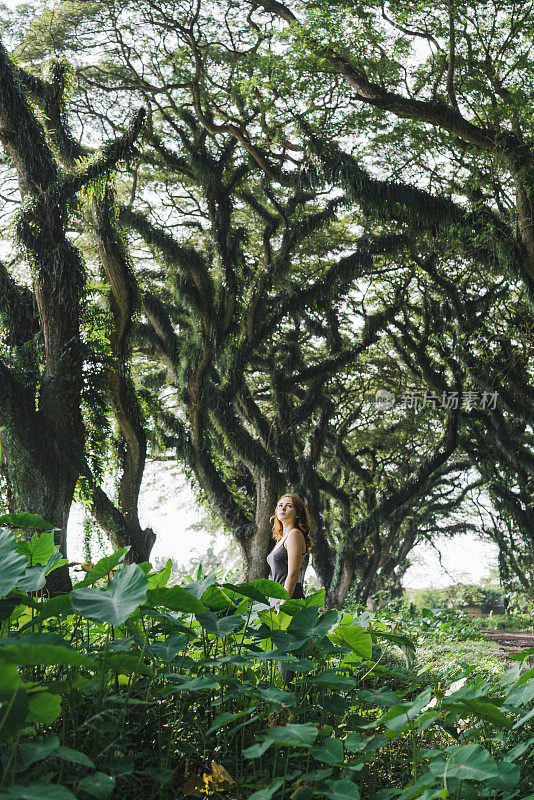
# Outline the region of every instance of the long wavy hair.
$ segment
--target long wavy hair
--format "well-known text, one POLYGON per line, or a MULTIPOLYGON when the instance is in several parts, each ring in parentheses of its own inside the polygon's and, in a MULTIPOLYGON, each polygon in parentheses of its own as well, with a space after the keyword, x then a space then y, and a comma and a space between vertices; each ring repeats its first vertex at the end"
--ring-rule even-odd
POLYGON ((283 497, 287 497, 291 499, 293 503, 296 512, 295 527, 299 529, 303 534, 306 542, 306 553, 309 553, 312 548, 314 543, 310 533, 311 524, 308 512, 303 501, 298 495, 289 492, 283 494, 277 502, 273 516, 270 517, 270 521, 273 522, 272 529, 273 537, 277 542, 283 537, 283 528, 282 524, 278 519, 276 515, 276 511, 278 504, 283 497))

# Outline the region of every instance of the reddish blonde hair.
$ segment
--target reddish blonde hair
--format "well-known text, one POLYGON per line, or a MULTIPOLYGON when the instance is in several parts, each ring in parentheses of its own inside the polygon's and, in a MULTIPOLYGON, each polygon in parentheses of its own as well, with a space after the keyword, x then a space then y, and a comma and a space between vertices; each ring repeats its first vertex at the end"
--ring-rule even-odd
POLYGON ((313 540, 310 534, 311 523, 307 509, 302 499, 297 495, 293 493, 284 493, 277 502, 274 513, 270 518, 273 523, 272 529, 273 537, 278 541, 283 537, 283 527, 276 515, 276 509, 278 504, 283 497, 287 497, 291 499, 293 503, 296 512, 295 527, 303 533, 306 544, 306 553, 309 553, 313 546, 313 540))

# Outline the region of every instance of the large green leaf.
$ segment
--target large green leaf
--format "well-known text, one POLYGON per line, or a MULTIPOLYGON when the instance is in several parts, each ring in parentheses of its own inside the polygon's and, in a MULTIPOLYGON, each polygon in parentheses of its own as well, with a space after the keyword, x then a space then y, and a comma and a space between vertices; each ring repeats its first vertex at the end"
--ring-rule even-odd
POLYGON ((113 792, 115 785, 115 778, 106 774, 98 772, 90 776, 83 778, 79 783, 81 789, 99 800, 106 800, 113 792))
POLYGON ((164 643, 160 642, 155 642, 150 645, 149 650, 150 654, 156 659, 166 663, 171 663, 176 658, 177 654, 187 648, 187 638, 183 633, 177 632, 178 633, 171 634, 164 643))
POLYGON ((266 578, 262 579, 259 579, 252 582, 255 587, 267 598, 285 599, 289 598, 289 594, 281 584, 266 578))
POLYGON ((172 560, 169 558, 163 568, 157 572, 148 576, 148 588, 151 589, 165 587, 170 579, 172 568, 172 560))
POLYGON ((379 722, 384 724, 391 730, 399 730, 404 727, 407 723, 416 718, 428 704, 431 698, 431 690, 427 689, 422 692, 412 701, 399 704, 393 706, 380 718, 379 722))
POLYGON ((74 589, 71 593, 72 601, 75 612, 89 619, 108 622, 114 625, 122 625, 139 605, 145 602, 147 595, 148 580, 144 572, 135 564, 125 566, 113 576, 106 589, 74 589))
POLYGON ((67 560, 62 558, 61 553, 56 548, 47 562, 43 565, 38 564, 27 568, 24 574, 17 584, 17 588, 28 592, 41 590, 45 585, 46 581, 46 576, 56 568, 68 562, 67 560))
POLYGON ((491 703, 482 701, 477 699, 469 699, 465 698, 460 701, 460 704, 466 707, 478 717, 486 720, 500 727, 509 728, 513 727, 513 720, 507 717, 498 707, 491 703))
POLYGON ((36 514, 26 513, 10 513, 8 514, 0 515, 0 526, 4 525, 19 529, 30 529, 44 531, 54 530, 54 526, 46 522, 43 518, 36 514))
POLYGON ((431 761, 429 765, 429 772, 441 778, 446 774, 447 778, 457 778, 461 780, 478 780, 482 781, 499 776, 499 770, 496 763, 488 751, 481 744, 470 744, 466 745, 454 745, 445 749, 439 757, 431 761))
POLYGON ((19 540, 17 544, 17 548, 19 552, 27 557, 30 566, 34 566, 38 564, 44 565, 48 562, 55 550, 54 536, 54 532, 51 530, 39 534, 35 533, 30 540, 19 540))
POLYGON ((336 631, 347 645, 356 653, 366 659, 370 659, 372 652, 372 639, 370 634, 364 628, 357 626, 344 626, 338 626, 336 631))
POLYGON ((26 643, 24 637, 20 639, 8 639, 0 640, 0 661, 23 666, 42 666, 63 665, 94 666, 93 660, 88 656, 64 645, 30 643, 26 643))
POLYGON ((294 707, 296 704, 296 698, 292 692, 280 690, 275 688, 258 688, 257 691, 260 696, 266 701, 280 705, 284 705, 288 707, 294 707))
POLYGON ((271 605, 268 598, 260 589, 258 585, 260 581, 258 580, 245 583, 236 584, 228 583, 223 584, 224 587, 231 590, 237 594, 267 605, 271 605))
POLYGON ((360 794, 357 785, 350 781, 342 779, 338 780, 328 781, 327 784, 329 791, 324 795, 332 800, 359 800, 360 794))
POLYGON ((333 738, 328 738, 322 742, 312 746, 310 750, 310 755, 317 760, 329 764, 339 764, 343 762, 343 745, 340 740, 333 738))
POLYGON ((29 706, 26 721, 36 723, 42 725, 51 725, 60 716, 61 710, 61 698, 56 694, 49 692, 36 692, 29 695, 29 706))
POLYGON ((0 529, 0 597, 7 595, 11 590, 17 586, 18 582, 25 573, 27 565, 27 558, 17 551, 17 543, 14 535, 10 530, 4 529, 0 529))
POLYGON ((44 759, 59 749, 59 740, 57 736, 53 735, 45 738, 35 738, 30 741, 22 743, 19 748, 19 757, 16 771, 19 772, 25 770, 34 763, 44 759))
POLYGON ((94 769, 94 764, 88 756, 81 751, 67 747, 60 746, 54 754, 55 757, 61 760, 94 769))
POLYGON ((143 662, 142 658, 134 653, 118 652, 113 653, 109 653, 102 658, 102 665, 112 670, 118 674, 122 674, 130 676, 137 675, 146 675, 151 676, 154 674, 152 669, 143 662))
POLYGON ((518 765, 506 761, 496 762, 496 764, 498 771, 498 775, 487 780, 488 785, 492 788, 505 791, 507 792, 512 790, 519 782, 521 775, 521 771, 518 765))
POLYGON ((525 705, 534 699, 534 678, 522 685, 517 685, 512 688, 506 699, 506 706, 525 705))
POLYGON ((249 759, 260 758, 273 744, 273 740, 267 738, 267 740, 256 743, 242 750, 242 755, 249 759))
POLYGON ((287 629, 289 633, 302 638, 312 637, 321 638, 325 636, 338 619, 338 612, 333 609, 325 613, 319 617, 317 606, 309 606, 298 611, 293 617, 287 629))
POLYGON ((347 688, 353 688, 356 684, 355 680, 345 674, 337 672, 333 670, 325 670, 325 671, 316 676, 315 676, 310 679, 310 683, 319 684, 324 684, 330 686, 337 686, 347 688))
POLYGON ((129 550, 129 546, 118 550, 112 554, 104 557, 98 561, 96 565, 89 571, 85 578, 74 587, 77 590, 91 585, 102 578, 108 575, 110 571, 116 567, 123 559, 125 555, 129 550))
POLYGON ((170 587, 163 587, 152 589, 147 592, 147 603, 152 606, 160 606, 177 612, 188 613, 202 613, 208 610, 206 607, 198 598, 181 586, 174 586, 170 587))
POLYGON ((223 637, 231 633, 243 623, 243 619, 240 615, 235 615, 219 618, 214 612, 208 612, 200 614, 196 614, 196 618, 203 628, 209 632, 220 637, 223 637))
POLYGON ((316 726, 310 723, 303 724, 289 724, 285 726, 277 726, 268 730, 265 739, 279 745, 286 745, 304 747, 310 747, 318 736, 318 730, 316 726))
POLYGON ((367 703, 381 707, 390 707, 393 705, 399 704, 400 698, 391 690, 386 687, 382 687, 374 690, 362 690, 358 692, 358 695, 361 700, 367 703))

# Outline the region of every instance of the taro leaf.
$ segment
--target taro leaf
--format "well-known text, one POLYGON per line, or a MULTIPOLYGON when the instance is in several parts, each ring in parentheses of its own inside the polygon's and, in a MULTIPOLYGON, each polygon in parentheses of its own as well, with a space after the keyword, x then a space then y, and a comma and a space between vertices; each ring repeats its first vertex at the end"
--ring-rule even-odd
POLYGON ((339 764, 343 762, 343 746, 340 740, 333 738, 329 738, 320 743, 313 745, 310 749, 310 755, 317 760, 329 764, 339 764))
POLYGON ((373 640, 382 639, 393 642, 401 649, 405 656, 408 668, 412 666, 415 659, 415 642, 407 636, 384 631, 371 629, 370 634, 373 640))
POLYGON ((478 780, 482 781, 499 776, 499 771, 496 763, 488 751, 481 744, 471 744, 467 745, 456 745, 446 748, 439 757, 430 762, 428 771, 441 778, 446 774, 447 778, 457 778, 461 780, 478 780))
POLYGON ((26 557, 17 551, 17 543, 14 534, 10 531, 6 529, 0 529, 0 597, 7 595, 17 584, 24 574, 27 566, 27 561, 26 557))
POLYGON ((213 689, 218 687, 218 684, 216 680, 210 677, 198 677, 186 681, 172 688, 172 692, 179 691, 196 691, 208 689, 213 689))
POLYGON ((379 724, 384 724, 391 730, 399 730, 410 721, 416 718, 430 701, 431 697, 431 690, 427 689, 422 692, 412 701, 399 704, 392 706, 379 720, 379 724))
POLYGON ((18 552, 26 556, 31 567, 40 564, 44 566, 48 562, 55 550, 54 535, 53 529, 39 534, 35 533, 30 540, 19 540, 17 544, 18 552))
POLYGON ((270 602, 267 596, 259 589, 257 585, 260 581, 251 581, 251 582, 236 584, 228 583, 224 583, 223 587, 231 590, 242 597, 246 597, 269 606, 270 602))
POLYGON ((272 781, 269 786, 257 791, 250 795, 247 800, 270 800, 273 796, 284 783, 284 778, 279 778, 272 781))
POLYGON ((506 699, 506 706, 524 705, 530 702, 534 697, 534 678, 522 685, 517 685, 512 688, 506 699))
POLYGON ((211 584, 201 596, 201 602, 211 610, 220 611, 228 609, 233 603, 231 595, 216 585, 211 584))
POLYGON ((66 747, 60 746, 54 754, 55 757, 67 762, 95 769, 94 768, 94 764, 88 756, 81 751, 66 747))
POLYGON ((207 737, 216 731, 239 718, 243 717, 250 712, 252 707, 250 707, 234 713, 228 712, 224 712, 218 715, 213 722, 213 723, 206 733, 207 737))
POLYGON ((488 785, 492 788, 507 791, 511 791, 518 783, 521 775, 521 771, 518 765, 505 761, 503 761, 496 764, 499 773, 496 777, 488 779, 488 785))
POLYGON ((172 561, 169 557, 164 567, 160 571, 155 573, 148 576, 148 588, 151 589, 165 587, 170 579, 172 568, 172 561))
POLYGON ((138 654, 126 652, 116 652, 114 653, 109 653, 102 658, 101 665, 107 669, 111 669, 118 674, 122 674, 130 676, 136 674, 141 675, 154 676, 153 670, 142 661, 138 654))
POLYGON ((284 745, 304 747, 310 747, 318 736, 318 730, 316 726, 310 723, 303 724, 289 724, 285 726, 277 726, 268 730, 265 739, 279 745, 284 745))
POLYGON ((99 800, 106 800, 112 793, 115 786, 115 778, 106 774, 97 771, 96 773, 80 780, 79 785, 81 789, 99 800))
POLYGON ((147 594, 147 577, 137 564, 131 564, 122 568, 118 573, 113 576, 106 589, 74 589, 71 593, 74 611, 79 614, 89 619, 108 622, 114 625, 122 625, 139 605, 145 602, 147 594))
POLYGON ((243 619, 240 615, 235 615, 218 618, 215 613, 209 611, 205 613, 196 614, 196 618, 202 627, 210 633, 220 637, 223 637, 231 633, 243 623, 243 619))
POLYGON ((207 588, 216 582, 216 573, 213 571, 202 580, 199 579, 195 581, 185 584, 184 589, 189 593, 199 600, 200 600, 207 588))
POLYGON ((284 691, 273 688, 259 688, 257 690, 259 694, 264 700, 280 705, 285 705, 288 707, 294 707, 296 704, 296 700, 294 695, 292 692, 284 691))
POLYGON ((24 513, 12 513, 8 514, 0 515, 0 526, 5 525, 18 529, 31 529, 45 531, 54 530, 54 526, 46 522, 43 518, 36 514, 24 513))
POLYGON ((324 606, 325 600, 325 589, 321 589, 314 592, 310 595, 305 598, 305 606, 316 606, 320 607, 324 606))
POLYGON ((0 740, 8 740, 15 737, 19 728, 23 726, 28 710, 28 696, 26 692, 21 686, 21 680, 16 666, 9 664, 0 663, 0 740))
POLYGON ((364 749, 367 740, 360 734, 355 731, 350 731, 347 736, 344 742, 345 749, 349 752, 358 752, 364 749))
POLYGON ((330 610, 318 618, 318 610, 316 606, 310 606, 300 610, 293 617, 287 629, 289 633, 299 637, 315 637, 319 639, 323 638, 337 620, 338 616, 338 612, 334 609, 330 610))
POLYGON ((123 560, 124 556, 130 548, 126 547, 118 550, 112 554, 104 557, 98 561, 96 565, 89 571, 85 578, 74 587, 75 590, 90 586, 102 578, 106 576, 123 560))
POLYGON ((324 793, 326 797, 330 798, 332 800, 360 800, 360 794, 357 785, 350 781, 342 779, 343 780, 332 780, 327 782, 327 785, 330 791, 324 793))
POLYGON ((46 582, 46 576, 56 568, 68 562, 66 559, 63 559, 59 551, 55 550, 45 565, 39 565, 27 568, 24 574, 17 584, 17 588, 26 591, 37 591, 43 588, 46 582))
POLYGON ((19 772, 26 769, 33 764, 48 757, 59 749, 59 740, 57 736, 49 736, 43 739, 41 738, 36 738, 30 741, 21 744, 19 750, 19 759, 16 772, 19 772))
MULTIPOLYGON (((289 667, 286 663, 286 668, 291 670, 295 672, 302 673, 309 672, 315 669, 316 665, 312 660, 303 658, 292 661, 289 662, 289 667)), ((287 660, 287 657, 279 659, 283 662, 287 660)))
POLYGON ((480 718, 488 721, 500 727, 509 728, 513 728, 513 721, 500 711, 498 707, 491 703, 482 701, 475 699, 465 699, 460 700, 460 703, 480 718))
POLYGON ((60 785, 42 782, 44 783, 35 783, 30 786, 26 786, 13 784, 7 787, 4 791, 0 793, 0 800, 76 800, 76 797, 65 787, 60 785))
POLYGON ((372 690, 363 690, 358 693, 359 698, 365 702, 380 707, 388 707, 400 703, 400 698, 391 690, 386 687, 381 687, 380 689, 372 690))
POLYGON ((517 661, 522 661, 528 656, 534 656, 534 647, 529 647, 519 652, 515 653, 508 654, 508 658, 517 661))
POLYGON ((201 613, 206 611, 206 606, 197 598, 187 590, 180 586, 173 586, 171 587, 163 587, 150 590, 147 593, 147 603, 152 606, 160 606, 177 612, 188 613, 201 613))
POLYGON ((259 579, 252 582, 255 587, 267 598, 288 599, 290 595, 280 583, 265 578, 263 579, 259 579))
POLYGON ((171 782, 174 774, 172 770, 167 768, 161 767, 147 767, 146 770, 147 774, 155 781, 161 784, 166 784, 171 782))
POLYGON ((95 663, 90 657, 64 645, 28 643, 24 642, 27 637, 21 639, 10 639, 4 640, 0 649, 0 661, 23 666, 50 666, 54 665, 69 666, 91 666, 95 663))
POLYGON ((352 688, 356 685, 356 681, 344 674, 339 673, 332 670, 327 670, 310 679, 310 683, 319 684, 323 684, 345 688, 352 688))
POLYGON ((164 643, 160 642, 155 642, 150 645, 149 652, 155 658, 165 663, 169 663, 173 662, 179 652, 187 648, 187 637, 182 633, 176 632, 178 633, 171 634, 164 643))
POLYGON ((371 636, 365 629, 358 626, 340 626, 335 630, 353 651, 367 659, 370 659, 372 654, 372 640, 371 636))
POLYGON ((247 748, 242 750, 242 755, 249 759, 259 758, 270 748, 273 743, 273 741, 269 739, 264 741, 256 743, 251 746, 247 748))
POLYGON ((61 699, 58 695, 48 692, 38 692, 29 695, 29 709, 26 717, 26 721, 46 725, 50 725, 60 716, 61 710, 61 699))

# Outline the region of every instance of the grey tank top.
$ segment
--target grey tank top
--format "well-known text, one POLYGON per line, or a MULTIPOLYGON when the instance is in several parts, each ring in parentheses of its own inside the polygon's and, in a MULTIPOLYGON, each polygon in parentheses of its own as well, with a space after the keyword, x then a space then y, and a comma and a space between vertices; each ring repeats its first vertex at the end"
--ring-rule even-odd
MULTIPOLYGON (((283 585, 288 575, 288 556, 285 544, 286 536, 276 544, 274 548, 267 557, 267 562, 271 571, 271 579, 283 585)), ((294 598, 304 598, 302 585, 309 559, 309 554, 306 554, 301 567, 298 580, 293 595, 294 598)))

